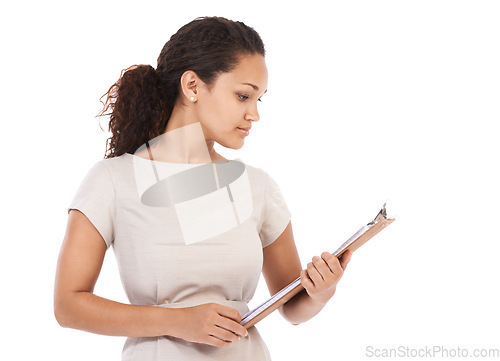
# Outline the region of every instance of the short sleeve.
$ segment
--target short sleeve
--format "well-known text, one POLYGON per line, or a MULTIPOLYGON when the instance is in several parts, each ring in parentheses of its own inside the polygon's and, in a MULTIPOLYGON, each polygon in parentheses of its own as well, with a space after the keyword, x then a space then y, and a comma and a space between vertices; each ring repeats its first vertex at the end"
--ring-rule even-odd
POLYGON ((106 244, 107 250, 110 246, 114 239, 114 224, 116 208, 115 205, 115 190, 110 173, 101 160, 92 167, 85 176, 68 208, 68 214, 71 209, 76 209, 82 212, 90 221, 102 236, 106 244))
POLYGON ((261 223, 261 227, 259 231, 259 236, 261 240, 263 248, 268 246, 274 242, 281 234, 285 229, 291 218, 291 213, 285 201, 277 184, 272 177, 268 175, 264 193, 264 202, 261 223))

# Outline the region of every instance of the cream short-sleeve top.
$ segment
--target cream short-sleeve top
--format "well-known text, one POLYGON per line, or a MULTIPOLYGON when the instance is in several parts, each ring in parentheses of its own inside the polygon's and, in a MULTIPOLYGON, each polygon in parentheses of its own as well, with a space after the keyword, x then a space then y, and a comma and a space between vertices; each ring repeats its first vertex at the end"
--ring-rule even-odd
MULTIPOLYGON (((262 169, 250 166, 237 159, 243 166, 238 173, 231 173, 234 179, 224 179, 221 173, 213 188, 197 181, 200 177, 193 168, 201 166, 197 164, 154 162, 154 167, 150 167, 152 161, 125 152, 122 156, 97 161, 85 176, 68 208, 83 212, 101 235, 108 248, 112 246, 116 257, 124 289, 131 304, 164 307, 188 307, 212 302, 235 308, 243 315, 249 311, 248 304, 255 292, 263 265, 263 248, 274 242, 290 222, 291 214, 275 181, 262 169), (191 178, 185 178, 170 189, 172 198, 159 205, 151 205, 151 192, 149 202, 143 195, 156 181, 192 173, 191 178), (202 188, 195 196, 185 196, 185 186, 191 194, 202 188)), ((193 361, 204 360, 259 361, 272 360, 268 350, 255 325, 248 330, 249 336, 233 343, 229 348, 219 348, 204 344, 190 342, 172 336, 127 338, 122 353, 122 361, 193 361)))

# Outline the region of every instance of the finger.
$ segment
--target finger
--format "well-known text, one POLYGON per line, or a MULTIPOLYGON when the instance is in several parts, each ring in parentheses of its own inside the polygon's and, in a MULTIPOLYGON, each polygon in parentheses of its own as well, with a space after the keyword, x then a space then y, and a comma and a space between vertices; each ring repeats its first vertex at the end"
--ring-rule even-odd
POLYGON ((310 290, 314 290, 315 287, 314 284, 308 276, 307 274, 307 270, 302 270, 300 274, 301 282, 305 289, 310 290))
POLYGON ((307 265, 307 274, 315 286, 316 286, 320 285, 323 281, 323 279, 322 277, 312 262, 309 262, 307 265))
MULTIPOLYGON (((321 258, 317 256, 313 257, 313 263, 315 267, 318 271, 322 277, 324 281, 332 281, 334 275, 330 267, 326 261, 322 258, 321 258)), ((328 256, 324 254, 328 252, 326 252, 321 255, 327 257, 329 257, 328 256)), ((334 258, 336 257, 331 256, 334 258)))
POLYGON ((237 336, 241 336, 245 337, 249 334, 248 333, 247 329, 243 326, 228 318, 222 317, 216 321, 216 325, 224 328, 237 336))
POLYGON ((322 252, 321 257, 332 273, 335 274, 339 272, 340 266, 339 259, 328 252, 322 252))
POLYGON ((321 254, 322 258, 329 268, 331 272, 334 275, 342 274, 342 269, 338 258, 332 255, 332 254, 328 252, 324 252, 321 254))
POLYGON ((350 250, 346 250, 348 251, 345 251, 340 260, 340 264, 343 270, 345 270, 347 266, 347 265, 351 259, 353 252, 350 250))
POLYGON ((233 308, 227 306, 219 305, 221 304, 216 304, 216 310, 218 314, 222 316, 233 320, 238 323, 242 321, 242 316, 239 312, 239 311, 233 308))
POLYGON ((214 336, 210 335, 208 340, 207 344, 216 347, 223 348, 228 347, 233 344, 231 343, 233 342, 222 340, 214 336))
POLYGON ((224 341, 233 342, 238 341, 239 337, 239 336, 227 329, 223 326, 217 325, 216 323, 209 333, 210 335, 218 338, 224 341))

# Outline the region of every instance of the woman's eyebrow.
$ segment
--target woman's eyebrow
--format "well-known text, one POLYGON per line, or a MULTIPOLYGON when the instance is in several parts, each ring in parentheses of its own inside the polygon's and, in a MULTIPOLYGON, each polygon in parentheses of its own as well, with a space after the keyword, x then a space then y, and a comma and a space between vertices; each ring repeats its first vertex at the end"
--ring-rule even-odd
MULTIPOLYGON (((248 85, 253 87, 254 89, 254 90, 258 91, 259 89, 259 87, 258 86, 251 83, 241 83, 244 85, 248 85)), ((264 93, 268 92, 267 91, 267 88, 266 91, 264 93)))

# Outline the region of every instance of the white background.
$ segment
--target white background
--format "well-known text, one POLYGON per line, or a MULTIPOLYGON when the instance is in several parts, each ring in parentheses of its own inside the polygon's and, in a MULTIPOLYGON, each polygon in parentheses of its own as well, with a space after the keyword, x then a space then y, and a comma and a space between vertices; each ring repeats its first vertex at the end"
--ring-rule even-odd
MULTIPOLYGON (((85 2, 27 1, 3 6, 0 24, 2 37, 1 80, 3 166, 2 173, 2 246, 1 279, 3 340, 2 354, 21 360, 119 360, 124 338, 97 335, 60 327, 53 316, 53 287, 57 257, 65 231, 69 203, 90 166, 104 157, 107 123, 94 116, 103 109, 99 99, 118 78, 122 69, 134 64, 155 64, 162 46, 179 27, 199 16, 216 15, 244 22, 258 31, 266 44, 270 87, 260 106, 261 117, 240 151, 217 148, 227 158, 237 158, 265 170, 277 181, 291 211, 294 234, 304 268, 314 255, 333 250, 376 214, 384 202, 396 222, 355 253, 333 299, 318 316, 299 326, 291 326, 276 312, 257 325, 275 361, 294 359, 352 360, 366 358, 366 348, 445 346, 451 348, 500 348, 499 243, 499 186, 500 4, 496 1, 434 1, 347 1, 343 2, 199 1, 95 1, 85 2)), ((101 296, 127 303, 112 250, 108 254, 95 292, 101 296)), ((263 277, 250 307, 257 305, 269 296, 263 277)))

